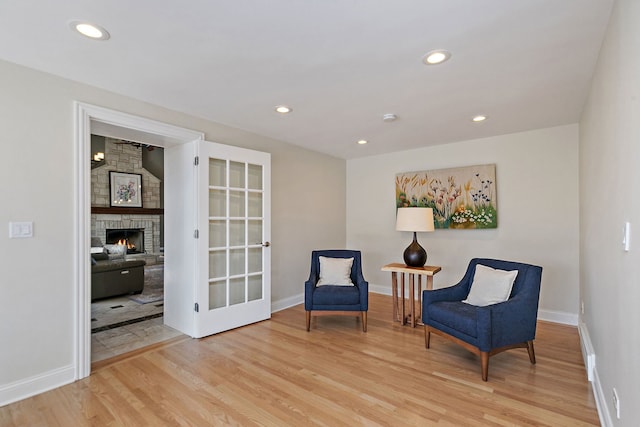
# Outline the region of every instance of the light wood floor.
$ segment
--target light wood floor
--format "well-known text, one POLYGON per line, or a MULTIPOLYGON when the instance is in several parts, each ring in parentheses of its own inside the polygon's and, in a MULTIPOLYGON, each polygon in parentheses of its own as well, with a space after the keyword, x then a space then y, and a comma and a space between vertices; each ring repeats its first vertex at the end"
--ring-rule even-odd
POLYGON ((37 396, 0 408, 0 426, 56 426, 181 425, 190 426, 231 425, 297 426, 308 425, 341 426, 517 425, 558 426, 599 425, 594 398, 584 371, 576 328, 539 321, 536 345, 537 365, 531 365, 525 349, 511 350, 491 358, 488 382, 481 382, 479 362, 471 353, 437 336, 432 337, 431 349, 425 350, 423 329, 400 325, 391 321, 391 297, 371 293, 368 332, 364 334, 356 317, 314 317, 311 332, 306 332, 303 306, 297 306, 274 314, 271 320, 199 340, 180 338, 94 364, 94 373, 88 378, 37 396))

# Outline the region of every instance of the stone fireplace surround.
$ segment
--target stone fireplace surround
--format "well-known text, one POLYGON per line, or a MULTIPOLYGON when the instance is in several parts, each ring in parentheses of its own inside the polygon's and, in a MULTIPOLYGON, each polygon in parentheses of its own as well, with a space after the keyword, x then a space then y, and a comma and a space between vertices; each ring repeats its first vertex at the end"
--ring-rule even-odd
POLYGON ((120 229, 139 228, 144 229, 144 245, 146 253, 153 254, 160 254, 160 243, 159 232, 161 224, 159 215, 131 215, 119 214, 115 215, 111 214, 91 214, 92 220, 91 235, 100 239, 103 243, 106 243, 106 229, 120 229))
POLYGON ((110 210, 109 195, 109 171, 115 171, 129 173, 137 173, 142 175, 142 192, 143 208, 148 208, 156 211, 161 207, 160 188, 160 180, 148 171, 142 167, 142 146, 107 137, 105 141, 105 160, 104 164, 91 170, 91 206, 101 208, 99 213, 92 213, 91 218, 91 237, 100 239, 101 243, 106 244, 106 229, 122 229, 137 228, 144 229, 144 245, 146 254, 133 254, 127 256, 133 258, 144 257, 149 265, 162 256, 160 241, 161 225, 161 216, 156 212, 152 214, 144 213, 144 209, 137 209, 135 213, 122 213, 123 208, 114 209, 114 213, 106 213, 110 210))

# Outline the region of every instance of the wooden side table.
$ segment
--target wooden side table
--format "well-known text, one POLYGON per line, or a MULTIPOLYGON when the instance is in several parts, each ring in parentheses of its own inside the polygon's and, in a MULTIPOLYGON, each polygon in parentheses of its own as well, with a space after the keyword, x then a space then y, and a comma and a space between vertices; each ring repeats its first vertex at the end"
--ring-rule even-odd
POLYGON ((422 312, 422 288, 421 277, 426 275, 426 289, 430 291, 433 287, 433 276, 441 270, 441 267, 437 266, 411 267, 401 263, 390 263, 381 268, 382 271, 390 271, 392 274, 393 315, 394 321, 400 321, 404 326, 407 322, 407 317, 405 313, 405 272, 409 276, 410 308, 411 327, 415 327, 417 323, 417 317, 415 305, 415 275, 418 275, 418 300, 420 303, 419 312, 420 316, 422 312), (402 302, 399 309, 398 286, 397 274, 401 272, 401 294, 402 302))

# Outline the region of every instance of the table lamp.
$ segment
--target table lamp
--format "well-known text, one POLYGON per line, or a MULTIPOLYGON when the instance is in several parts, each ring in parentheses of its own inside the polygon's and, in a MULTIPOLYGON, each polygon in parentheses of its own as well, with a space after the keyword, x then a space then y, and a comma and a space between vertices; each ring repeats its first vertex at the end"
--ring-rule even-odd
POLYGON ((427 254, 425 250, 417 241, 417 232, 430 232, 434 231, 434 225, 433 212, 432 208, 414 207, 398 208, 397 212, 396 231, 409 231, 413 232, 413 241, 405 250, 403 256, 406 265, 412 267, 421 267, 425 265, 427 258, 427 254))

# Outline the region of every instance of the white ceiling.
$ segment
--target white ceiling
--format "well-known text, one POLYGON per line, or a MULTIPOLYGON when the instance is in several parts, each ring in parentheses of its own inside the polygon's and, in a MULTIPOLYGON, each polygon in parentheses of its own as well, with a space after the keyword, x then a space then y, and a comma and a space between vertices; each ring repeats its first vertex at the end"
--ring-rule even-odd
POLYGON ((346 159, 577 122, 584 104, 613 0, 188 0, 1 0, 0 5, 0 58, 173 109, 346 159), (68 22, 83 18, 105 27, 112 34, 109 41, 92 41, 69 30, 68 22), (427 51, 443 48, 453 52, 450 61, 437 66, 424 66, 421 58, 427 51), (287 104, 295 110, 285 117, 274 112, 275 105, 287 104), (481 113, 490 116, 483 124, 473 124, 470 117, 481 113), (384 113, 395 113, 399 118, 389 124, 381 120, 384 113), (371 141, 365 147, 355 144, 361 138, 371 141))

